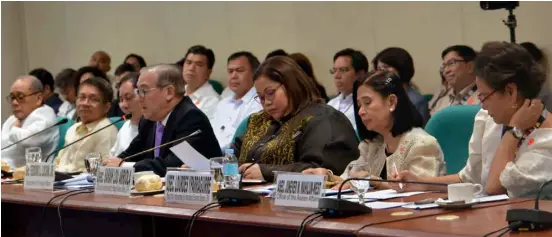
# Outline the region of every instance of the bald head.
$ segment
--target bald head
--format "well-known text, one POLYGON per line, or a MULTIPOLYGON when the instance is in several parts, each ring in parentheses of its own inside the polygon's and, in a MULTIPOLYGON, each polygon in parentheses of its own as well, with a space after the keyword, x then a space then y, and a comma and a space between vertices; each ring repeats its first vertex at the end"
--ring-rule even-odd
POLYGON ((94 66, 99 68, 99 69, 105 73, 107 73, 111 68, 110 66, 111 60, 110 56, 104 51, 96 51, 91 57, 89 63, 90 66, 94 66))
POLYGON ((39 79, 33 76, 28 75, 18 77, 11 87, 10 95, 9 95, 12 111, 14 115, 17 119, 22 120, 26 118, 29 114, 42 105, 42 98, 43 86, 39 79))

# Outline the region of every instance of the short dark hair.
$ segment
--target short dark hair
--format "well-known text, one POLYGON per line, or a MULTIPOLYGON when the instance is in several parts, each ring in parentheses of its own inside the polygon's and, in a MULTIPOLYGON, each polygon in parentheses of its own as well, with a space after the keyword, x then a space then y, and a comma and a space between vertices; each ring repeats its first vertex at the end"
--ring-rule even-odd
POLYGON ((184 57, 184 61, 186 59, 189 54, 194 54, 203 55, 208 58, 207 59, 208 62, 207 63, 208 69, 212 69, 215 63, 215 56, 212 50, 202 45, 195 45, 191 47, 190 47, 184 57))
POLYGON ((128 55, 127 55, 124 60, 123 63, 127 63, 125 62, 130 58, 136 58, 139 63, 141 68, 143 68, 147 66, 145 61, 143 57, 139 55, 132 53, 128 55))
POLYGON ((505 87, 510 83, 514 83, 517 87, 519 92, 524 99, 533 99, 537 97, 546 78, 543 68, 535 61, 530 53, 521 46, 514 43, 500 42, 486 42, 482 48, 475 61, 474 71, 476 76, 485 82, 488 86, 497 91, 504 91, 505 87))
POLYGON ((70 68, 66 68, 59 72, 56 76, 54 80, 55 87, 62 89, 67 87, 69 86, 75 88, 77 84, 77 81, 75 75, 76 75, 76 71, 74 69, 70 68))
POLYGON ((454 45, 448 47, 444 50, 442 51, 441 56, 442 60, 448 53, 452 52, 456 52, 461 58, 467 62, 470 62, 476 59, 477 54, 474 49, 469 46, 465 45, 454 45))
MULTIPOLYGON (((402 85, 402 81, 398 75, 392 72, 384 71, 372 71, 363 79, 358 80, 358 82, 356 90, 361 86, 368 86, 384 98, 386 98, 393 94, 397 97, 397 104, 394 111, 392 112, 393 126, 391 129, 391 134, 396 137, 414 128, 423 126, 423 120, 420 114, 410 100, 402 85)), ((355 119, 357 122, 357 126, 359 137, 364 140, 366 139, 371 141, 380 135, 379 133, 366 129, 365 125, 358 126, 358 121, 361 121, 360 116, 355 112, 355 119)), ((353 102, 358 110, 359 106, 355 97, 353 102)), ((355 91, 356 96, 358 95, 358 91, 355 91)))
POLYGON ((75 75, 76 82, 75 87, 76 92, 78 93, 78 89, 80 85, 80 79, 84 74, 89 73, 93 74, 94 77, 97 77, 102 78, 109 83, 110 83, 108 77, 107 79, 107 75, 97 67, 93 66, 85 66, 78 69, 75 75))
POLYGON ((45 69, 43 68, 36 68, 29 72, 29 75, 35 76, 38 80, 39 79, 45 89, 46 86, 48 86, 53 92, 54 88, 54 79, 51 73, 45 69))
POLYGON ((84 85, 89 85, 94 87, 98 89, 102 95, 102 101, 104 104, 107 103, 111 103, 113 99, 113 90, 111 86, 104 78, 94 77, 80 83, 79 87, 81 87, 84 85))
POLYGON ((131 64, 125 63, 123 63, 116 68, 115 72, 115 76, 119 76, 124 73, 127 72, 134 72, 136 71, 135 67, 131 64))
POLYGON ((355 50, 351 48, 347 48, 338 52, 334 55, 333 59, 334 63, 338 58, 342 56, 346 56, 350 57, 352 61, 352 65, 356 73, 362 70, 366 72, 368 72, 369 68, 368 61, 365 55, 360 51, 355 50))
POLYGON ((543 58, 543 54, 542 52, 534 43, 530 42, 524 42, 519 45, 523 47, 532 55, 532 56, 536 62, 541 62, 541 61, 543 58))
POLYGON ((122 78, 121 79, 117 86, 117 88, 120 88, 120 84, 121 85, 127 82, 131 82, 134 88, 138 87, 137 86, 137 82, 139 78, 140 74, 141 73, 135 72, 130 72, 130 73, 126 75, 122 78))
POLYGON ((264 61, 254 75, 254 81, 256 81, 259 77, 264 76, 268 77, 270 80, 281 83, 284 87, 287 95, 291 101, 293 110, 292 114, 296 113, 307 106, 313 103, 321 103, 325 102, 321 99, 315 84, 295 62, 294 60, 286 56, 276 56, 264 61))
POLYGON ((287 56, 289 55, 285 50, 281 49, 276 49, 270 52, 266 55, 265 60, 266 60, 272 57, 279 56, 287 56))
POLYGON ((253 72, 255 72, 259 66, 260 64, 260 63, 257 57, 252 54, 251 52, 245 51, 240 51, 234 53, 228 57, 227 63, 240 57, 246 57, 250 65, 253 72))
POLYGON ((377 69, 377 65, 378 61, 384 63, 393 68, 397 70, 400 78, 403 84, 410 84, 415 72, 413 60, 410 54, 405 49, 398 47, 389 47, 380 52, 376 55, 372 61, 373 67, 377 69))

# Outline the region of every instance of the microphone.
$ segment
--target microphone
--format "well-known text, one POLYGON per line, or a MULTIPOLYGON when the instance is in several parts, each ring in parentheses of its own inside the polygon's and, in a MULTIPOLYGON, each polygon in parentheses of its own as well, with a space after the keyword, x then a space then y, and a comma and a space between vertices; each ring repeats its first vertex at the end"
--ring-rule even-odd
POLYGON ((91 133, 86 135, 81 138, 66 145, 61 148, 55 150, 47 156, 46 157, 45 162, 48 162, 50 157, 52 156, 61 150, 62 150, 80 141, 105 129, 113 125, 122 121, 126 119, 129 119, 133 116, 130 114, 128 114, 124 116, 126 117, 122 117, 115 121, 91 133))
POLYGON ((552 183, 552 180, 549 180, 542 185, 539 191, 535 200, 535 209, 511 209, 507 211, 506 219, 508 223, 510 228, 515 231, 522 231, 544 230, 552 228, 552 212, 544 211, 539 209, 539 203, 540 196, 542 192, 546 186, 552 183))
POLYGON ((319 203, 318 208, 321 209, 323 217, 328 218, 336 218, 354 216, 369 213, 371 213, 372 209, 362 204, 341 199, 341 194, 343 186, 346 182, 351 181, 360 181, 383 182, 396 183, 419 184, 441 186, 448 186, 448 184, 441 183, 427 182, 409 181, 387 180, 378 179, 362 178, 348 178, 343 181, 339 187, 337 195, 337 199, 323 198, 319 199, 319 203))
POLYGON ((125 161, 127 160, 138 156, 155 150, 156 149, 164 147, 171 144, 185 140, 189 138, 197 135, 203 132, 202 131, 200 128, 192 133, 184 137, 179 138, 174 140, 160 145, 143 151, 138 153, 136 153, 127 157, 123 158, 119 164, 119 166, 125 161))
POLYGON ((30 138, 48 130, 52 128, 68 122, 68 120, 67 118, 63 118, 63 119, 59 121, 55 124, 44 129, 40 131, 26 137, 20 140, 5 147, 0 150, 4 150, 6 149, 22 142, 30 138))

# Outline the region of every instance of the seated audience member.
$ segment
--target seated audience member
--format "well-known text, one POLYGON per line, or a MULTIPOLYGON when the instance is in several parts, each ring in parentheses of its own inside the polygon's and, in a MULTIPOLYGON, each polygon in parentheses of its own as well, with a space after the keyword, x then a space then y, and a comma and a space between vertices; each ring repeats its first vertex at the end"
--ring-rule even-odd
POLYGON ((135 72, 137 72, 136 71, 135 67, 131 64, 125 63, 123 63, 116 68, 115 73, 115 84, 116 84, 120 83, 121 79, 130 73, 135 72))
POLYGON ((326 91, 323 85, 319 83, 314 74, 314 73, 312 65, 309 59, 304 54, 300 53, 294 53, 290 55, 289 55, 300 67, 306 74, 308 76, 313 80, 322 99, 327 103, 329 102, 329 99, 326 93, 326 91))
POLYGON ((257 94, 256 99, 263 105, 263 111, 251 115, 246 130, 242 136, 236 138, 233 147, 241 165, 239 169, 244 178, 273 180, 273 171, 283 171, 300 172, 308 168, 324 167, 338 173, 343 172, 347 164, 358 156, 358 142, 354 130, 346 117, 340 112, 323 103, 322 99, 318 97, 315 85, 291 58, 284 56, 276 56, 264 61, 253 77, 257 94), (252 166, 252 162, 259 162, 252 166))
POLYGON ((140 72, 141 69, 147 67, 145 59, 142 56, 132 53, 125 57, 124 63, 130 64, 133 66, 134 66, 136 72, 140 72))
POLYGON ((106 81, 108 81, 111 85, 111 83, 108 79, 106 74, 98 68, 93 66, 85 66, 78 69, 76 74, 75 76, 78 81, 79 84, 88 79, 91 78, 95 77, 102 78, 106 81))
POLYGON ((123 111, 121 109, 119 105, 120 98, 119 97, 119 85, 122 78, 130 73, 135 72, 135 69, 133 65, 125 63, 123 63, 116 68, 115 73, 115 79, 112 85, 112 87, 114 91, 114 99, 112 102, 111 108, 109 112, 108 113, 108 117, 119 117, 123 115, 123 111))
MULTIPOLYGON (((484 188, 484 194, 490 195, 503 194, 507 193, 511 197, 535 197, 542 184, 551 179, 550 170, 552 170, 552 117, 537 97, 545 78, 542 68, 534 61, 529 53, 517 44, 502 42, 489 42, 484 44, 474 63, 478 96, 483 109, 476 115, 473 132, 469 146, 470 154, 465 167, 457 174, 438 177, 422 177, 410 171, 405 170, 391 177, 396 180, 448 183, 472 183, 481 184, 484 188)), ((436 189, 436 186, 407 184, 405 189, 436 189)), ((552 187, 543 193, 552 194, 552 187)))
POLYGON ((477 88, 475 81, 475 76, 473 72, 473 62, 476 57, 476 52, 471 47, 463 45, 456 45, 446 48, 441 54, 443 62, 442 67, 443 74, 450 88, 448 94, 435 101, 434 100, 434 105, 431 111, 431 115, 444 108, 454 105, 479 104, 476 93, 475 92, 477 88))
POLYGON ((363 77, 367 71, 368 73, 368 63, 363 54, 359 51, 350 48, 346 48, 336 53, 333 58, 333 68, 329 71, 333 75, 336 88, 339 93, 336 97, 329 101, 327 104, 346 115, 355 130, 357 129, 354 117, 355 112, 353 106, 353 99, 352 95, 353 89, 353 84, 356 79, 363 77))
POLYGON ((59 108, 63 102, 59 97, 57 93, 54 92, 54 78, 50 72, 43 68, 40 68, 32 70, 32 71, 28 74, 34 76, 40 80, 43 86, 43 103, 46 105, 51 107, 57 115, 59 108))
POLYGON ((253 86, 253 74, 259 65, 258 59, 250 52, 241 51, 233 54, 228 58, 227 68, 228 86, 234 93, 232 97, 223 99, 216 107, 214 119, 211 123, 219 144, 222 150, 230 147, 234 135, 238 127, 243 120, 251 114, 262 110, 262 106, 253 98, 258 94, 253 86))
POLYGON ((139 99, 134 90, 140 73, 132 72, 125 76, 120 80, 119 89, 119 106, 123 113, 132 115, 131 119, 126 121, 118 132, 116 141, 110 152, 110 156, 116 156, 126 150, 134 138, 138 133, 138 125, 142 116, 142 108, 139 99))
MULTIPOLYGON (((365 80, 360 80, 356 100, 359 107, 357 119, 363 122, 364 127, 359 127, 359 132, 363 141, 359 144, 360 156, 355 162, 360 162, 369 164, 363 170, 361 177, 368 177, 376 179, 385 179, 395 172, 395 165, 398 170, 409 170, 413 173, 420 176, 438 176, 446 174, 442 151, 436 139, 422 129, 422 119, 418 112, 409 99, 403 87, 402 80, 394 72, 371 72, 365 80)), ((320 174, 334 174, 328 170, 323 168, 314 168, 303 171, 303 173, 320 174)), ((387 189, 391 187, 387 183, 377 182, 369 183, 379 188, 387 189)), ((339 177, 332 177, 332 180, 343 180, 349 178, 349 174, 345 172, 339 177)), ((333 187, 338 189, 340 184, 333 187)), ((348 182, 345 187, 349 186, 348 182)))
POLYGON ((372 62, 374 68, 379 71, 390 71, 398 74, 402 82, 404 88, 410 100, 422 117, 423 121, 422 128, 429 119, 429 114, 428 103, 418 90, 414 88, 412 81, 415 71, 412 57, 405 49, 396 47, 391 47, 385 49, 376 55, 372 62))
MULTIPOLYGON (((548 78, 548 67, 548 63, 545 56, 542 52, 534 43, 530 42, 526 42, 519 44, 522 46, 530 53, 535 61, 542 66, 548 78)), ((548 111, 552 110, 552 92, 550 87, 549 80, 547 79, 544 83, 540 92, 538 96, 544 104, 548 111)))
POLYGON ((57 114, 59 117, 63 117, 71 119, 74 117, 76 110, 76 101, 78 85, 78 81, 76 78, 76 71, 70 68, 66 68, 56 75, 55 80, 55 86, 60 93, 60 95, 64 102, 61 105, 57 114))
MULTIPOLYGON (((73 142, 110 124, 111 122, 106 116, 109 110, 113 96, 111 85, 103 78, 93 77, 82 82, 79 86, 77 100, 77 113, 81 121, 76 123, 69 128, 65 137, 65 145, 73 142)), ((55 161, 56 167, 56 171, 65 172, 86 172, 84 160, 89 153, 95 152, 99 152, 103 158, 107 157, 117 138, 117 128, 113 125, 93 135, 60 151, 55 161)))
POLYGON ((432 112, 435 107, 437 103, 437 101, 441 100, 444 96, 447 96, 450 89, 446 80, 443 74, 443 70, 439 70, 439 74, 441 78, 441 85, 437 91, 433 94, 431 99, 429 102, 429 107, 431 117, 433 114, 432 112))
POLYGON ((91 57, 88 65, 91 66, 99 68, 102 72, 106 74, 110 71, 111 67, 110 65, 111 61, 111 59, 109 55, 104 51, 96 51, 91 57))
MULTIPOLYGON (((117 156, 104 161, 104 165, 111 166, 118 166, 122 163, 122 159, 129 156, 160 145, 190 135, 198 130, 202 132, 186 140, 194 149, 207 158, 217 157, 222 155, 220 148, 208 119, 193 103, 190 98, 184 95, 185 91, 183 76, 179 69, 172 65, 160 65, 149 68, 142 69, 137 85, 137 91, 141 105, 144 119, 140 121, 138 134, 132 141, 126 150, 117 156)), ((131 162, 137 162, 134 166, 136 172, 143 171, 152 171, 161 176, 165 175, 168 167, 180 167, 183 163, 169 148, 173 145, 169 145, 127 160, 131 162)))
POLYGON ((191 46, 187 52, 182 70, 183 76, 186 83, 185 88, 186 95, 189 96, 192 101, 210 120, 214 120, 215 109, 220 100, 219 94, 214 89, 208 81, 212 71, 215 61, 215 57, 213 51, 201 45, 191 46))
MULTIPOLYGON (((1 136, 1 143, 3 148, 8 146, 45 129, 53 125, 57 122, 57 118, 52 108, 43 104, 43 85, 36 77, 29 75, 20 77, 12 84, 10 94, 6 97, 11 106, 12 114, 2 125, 1 136)), ((57 126, 1 151, 1 158, 13 169, 26 165, 25 152, 25 148, 36 147, 41 147, 43 160, 47 155, 55 150, 58 143, 59 135, 57 126)))
POLYGON ((289 56, 289 54, 285 51, 282 49, 278 49, 274 50, 270 52, 266 55, 265 60, 267 60, 272 57, 279 56, 289 56))

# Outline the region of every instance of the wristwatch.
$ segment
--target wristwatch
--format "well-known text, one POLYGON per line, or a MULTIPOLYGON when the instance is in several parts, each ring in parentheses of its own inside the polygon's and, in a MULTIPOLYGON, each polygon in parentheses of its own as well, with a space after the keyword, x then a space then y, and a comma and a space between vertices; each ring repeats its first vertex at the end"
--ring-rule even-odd
POLYGON ((521 140, 524 136, 523 131, 522 132, 519 128, 515 127, 506 127, 507 131, 511 132, 515 139, 516 138, 517 140, 521 140))

